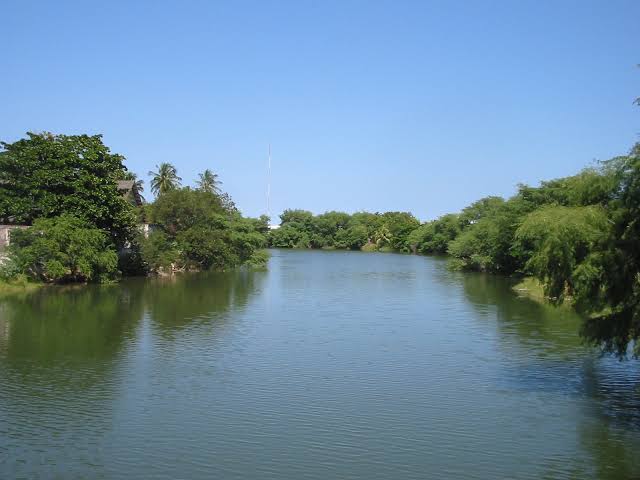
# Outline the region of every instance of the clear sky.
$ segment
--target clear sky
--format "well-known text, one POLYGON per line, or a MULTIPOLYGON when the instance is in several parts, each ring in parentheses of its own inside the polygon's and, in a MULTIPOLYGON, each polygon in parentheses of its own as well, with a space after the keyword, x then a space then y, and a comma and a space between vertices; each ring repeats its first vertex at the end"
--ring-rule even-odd
POLYGON ((273 144, 272 211, 276 214, 287 208, 354 211, 410 210, 423 221, 461 208, 484 195, 513 195, 517 182, 536 184, 541 180, 571 174, 594 161, 627 152, 640 133, 640 108, 631 104, 640 94, 640 0, 524 1, 266 1, 55 1, 1 0, 3 23, 0 44, 0 139, 13 142, 29 131, 102 134, 112 151, 126 155, 128 167, 147 180, 146 172, 163 160, 175 164, 185 184, 192 184, 200 171, 211 167, 245 214, 255 216, 265 212, 267 145, 273 144))

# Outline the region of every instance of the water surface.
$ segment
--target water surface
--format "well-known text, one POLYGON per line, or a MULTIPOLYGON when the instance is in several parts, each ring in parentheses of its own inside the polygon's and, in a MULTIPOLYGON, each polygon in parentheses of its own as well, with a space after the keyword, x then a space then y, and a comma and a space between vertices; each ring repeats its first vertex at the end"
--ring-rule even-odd
POLYGON ((449 272, 442 260, 415 256, 315 251, 274 251, 269 271, 193 275, 161 280, 130 279, 117 286, 49 289, 28 296, 0 299, 0 478, 185 479, 461 479, 625 479, 640 478, 640 372, 638 362, 620 363, 582 346, 578 335, 579 319, 568 309, 554 309, 517 296, 505 278, 449 272))

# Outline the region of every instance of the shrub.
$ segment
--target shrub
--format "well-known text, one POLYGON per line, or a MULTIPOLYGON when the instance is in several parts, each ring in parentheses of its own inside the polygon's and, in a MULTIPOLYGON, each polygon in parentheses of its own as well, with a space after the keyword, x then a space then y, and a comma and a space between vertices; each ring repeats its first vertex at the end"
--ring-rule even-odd
POLYGON ((180 253, 177 248, 175 242, 170 239, 163 231, 154 231, 146 238, 141 238, 138 243, 141 257, 148 271, 156 273, 162 270, 171 270, 174 265, 179 262, 180 257, 180 253))
POLYGON ((51 283, 80 282, 90 281, 103 282, 114 278, 117 274, 118 257, 113 245, 109 242, 107 233, 90 225, 81 219, 66 214, 58 217, 36 220, 31 228, 12 232, 12 243, 10 249, 11 261, 15 262, 16 269, 33 279, 51 283))

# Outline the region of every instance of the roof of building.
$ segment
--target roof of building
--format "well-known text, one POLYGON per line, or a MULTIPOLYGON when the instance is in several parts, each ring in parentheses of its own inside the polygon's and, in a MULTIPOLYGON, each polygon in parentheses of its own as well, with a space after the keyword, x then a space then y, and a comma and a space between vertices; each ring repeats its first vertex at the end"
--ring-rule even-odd
POLYGON ((127 192, 132 189, 135 184, 136 183, 132 180, 118 180, 117 183, 118 190, 123 190, 127 192))

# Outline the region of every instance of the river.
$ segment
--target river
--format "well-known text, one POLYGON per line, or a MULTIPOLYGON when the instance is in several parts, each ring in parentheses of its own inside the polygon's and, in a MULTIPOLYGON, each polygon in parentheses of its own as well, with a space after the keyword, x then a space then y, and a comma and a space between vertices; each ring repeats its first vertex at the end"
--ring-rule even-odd
POLYGON ((514 294, 509 278, 451 272, 442 259, 393 254, 273 250, 268 271, 196 274, 166 279, 128 279, 117 285, 52 288, 0 300, 0 479, 51 479, 369 479, 631 479, 640 477, 640 361, 618 362, 582 345, 578 333, 580 319, 568 309, 545 306, 514 294))

